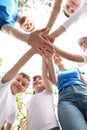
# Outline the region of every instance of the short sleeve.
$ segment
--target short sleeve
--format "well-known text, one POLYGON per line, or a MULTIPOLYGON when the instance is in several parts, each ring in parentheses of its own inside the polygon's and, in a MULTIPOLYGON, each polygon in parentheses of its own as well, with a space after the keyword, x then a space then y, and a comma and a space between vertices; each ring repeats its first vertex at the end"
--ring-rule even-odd
POLYGON ((84 62, 81 62, 77 64, 81 67, 85 65, 86 63, 87 65, 87 52, 86 52, 82 54, 82 56, 84 60, 84 62))

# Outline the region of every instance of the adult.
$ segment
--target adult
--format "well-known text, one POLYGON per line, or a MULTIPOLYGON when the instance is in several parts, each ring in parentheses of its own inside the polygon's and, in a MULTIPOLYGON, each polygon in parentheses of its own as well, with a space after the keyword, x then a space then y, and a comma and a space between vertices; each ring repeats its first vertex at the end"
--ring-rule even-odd
MULTIPOLYGON (((82 0, 66 0, 66 3, 65 3, 63 11, 66 16, 69 17, 79 9, 84 3, 84 1, 82 0)), ((54 3, 52 11, 50 17, 46 26, 49 27, 49 31, 50 31, 56 19, 60 12, 63 1, 64 0, 57 0, 59 1, 55 0, 54 3)))
POLYGON ((27 130, 60 130, 57 119, 55 113, 54 103, 53 98, 53 91, 52 86, 54 81, 54 83, 56 82, 56 78, 53 64, 51 60, 49 58, 48 62, 43 59, 42 70, 42 76, 38 75, 35 75, 33 78, 33 89, 34 93, 29 101, 28 100, 27 107, 27 114, 28 112, 27 121, 28 123, 27 130), (49 65, 49 70, 48 68, 49 65), (39 119, 38 117, 39 115, 39 119))
POLYGON ((58 106, 58 116, 62 129, 63 130, 87 130, 87 79, 86 81, 83 75, 83 72, 77 68, 67 69, 64 64, 61 57, 57 55, 55 55, 54 58, 55 64, 57 65, 58 69, 57 76, 58 80, 56 84, 59 93, 58 106))
POLYGON ((35 50, 31 49, 25 53, 17 62, 2 78, 0 84, 0 129, 1 129, 5 121, 7 121, 6 130, 11 130, 12 126, 13 122, 14 124, 17 108, 16 99, 15 95, 18 93, 20 93, 26 91, 27 88, 30 82, 30 77, 26 74, 22 72, 23 73, 18 73, 18 72, 25 64, 33 55, 34 54, 36 53, 35 50))
POLYGON ((83 17, 87 16, 87 1, 85 0, 82 6, 80 8, 79 7, 75 13, 72 13, 74 14, 70 17, 61 25, 54 31, 51 33, 49 34, 51 35, 47 35, 44 37, 48 38, 51 42, 54 42, 54 40, 66 31, 67 31, 67 30, 71 25, 75 23, 82 17, 83 17))

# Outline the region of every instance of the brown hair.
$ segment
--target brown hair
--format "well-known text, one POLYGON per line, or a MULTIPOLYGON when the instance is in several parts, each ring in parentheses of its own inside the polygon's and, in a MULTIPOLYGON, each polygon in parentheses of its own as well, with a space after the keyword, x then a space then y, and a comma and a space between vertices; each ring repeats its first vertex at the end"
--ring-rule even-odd
POLYGON ((30 80, 30 76, 26 74, 23 72, 22 72, 17 75, 22 75, 24 79, 25 77, 29 82, 30 80))
POLYGON ((63 11, 65 16, 68 18, 71 17, 64 11, 66 10, 63 11))
POLYGON ((42 76, 40 75, 35 75, 34 77, 33 75, 33 80, 34 82, 36 78, 38 78, 42 79, 42 76))
POLYGON ((27 17, 25 16, 23 16, 20 21, 20 25, 23 25, 27 19, 27 17))

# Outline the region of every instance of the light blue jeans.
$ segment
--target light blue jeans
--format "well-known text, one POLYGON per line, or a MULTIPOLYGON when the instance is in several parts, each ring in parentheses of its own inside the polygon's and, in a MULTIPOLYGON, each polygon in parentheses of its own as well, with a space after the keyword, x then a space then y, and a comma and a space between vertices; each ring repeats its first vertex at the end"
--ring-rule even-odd
POLYGON ((73 85, 68 87, 64 90, 62 90, 59 94, 58 110, 58 116, 60 124, 61 124, 62 130, 87 130, 87 87, 78 85, 73 85))

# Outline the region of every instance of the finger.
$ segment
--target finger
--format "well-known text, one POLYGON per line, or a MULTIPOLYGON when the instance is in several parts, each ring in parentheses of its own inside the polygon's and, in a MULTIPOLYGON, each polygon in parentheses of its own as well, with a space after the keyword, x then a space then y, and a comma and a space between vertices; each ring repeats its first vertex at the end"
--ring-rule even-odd
POLYGON ((51 36, 49 35, 47 35, 46 38, 52 43, 53 43, 55 39, 51 36))
POLYGON ((49 35, 42 35, 43 38, 48 41, 52 43, 53 43, 55 39, 49 35))
POLYGON ((42 47, 41 50, 43 54, 43 51, 45 55, 45 53, 49 55, 49 54, 53 55, 55 52, 55 50, 52 50, 46 47, 42 47))
POLYGON ((55 52, 55 47, 52 43, 53 48, 45 43, 44 44, 42 47, 42 49, 47 50, 50 52, 54 52, 53 53, 55 52))
POLYGON ((45 35, 46 31, 47 33, 49 28, 44 28, 36 31, 41 35, 44 33, 45 35))
POLYGON ((50 47, 54 49, 54 45, 53 44, 54 40, 51 36, 47 35, 48 36, 41 35, 40 36, 43 40, 45 45, 50 47))
POLYGON ((49 33, 49 28, 44 28, 43 33, 42 31, 41 35, 45 35, 49 33))
POLYGON ((44 50, 40 48, 38 48, 38 51, 41 56, 49 58, 52 57, 53 53, 52 52, 48 50, 44 50))
POLYGON ((43 50, 41 48, 37 48, 38 53, 42 56, 43 54, 43 50))

